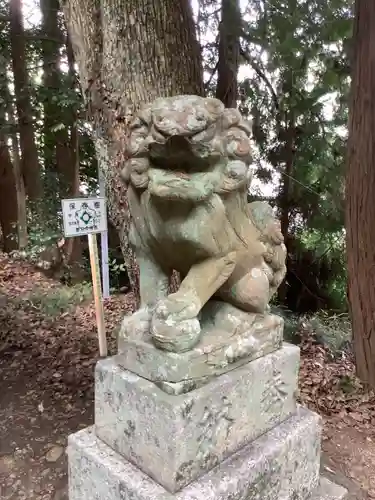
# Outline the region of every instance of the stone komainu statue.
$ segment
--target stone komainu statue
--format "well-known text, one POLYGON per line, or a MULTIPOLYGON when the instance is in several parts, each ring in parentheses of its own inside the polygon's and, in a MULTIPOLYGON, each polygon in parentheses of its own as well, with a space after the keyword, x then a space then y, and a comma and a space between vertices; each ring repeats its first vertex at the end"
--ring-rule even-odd
POLYGON ((122 173, 128 188, 129 204, 132 217, 131 241, 134 246, 140 268, 141 308, 126 320, 129 326, 137 323, 139 328, 148 329, 156 346, 171 351, 189 350, 200 340, 200 312, 211 296, 249 313, 267 312, 270 298, 284 279, 286 252, 279 224, 268 204, 261 202, 247 203, 247 196, 250 183, 250 126, 235 109, 226 109, 218 99, 186 95, 168 98, 161 98, 143 108, 132 123, 128 148, 129 158, 122 173), (173 268, 181 274, 182 282, 178 292, 168 295, 168 281, 173 268))

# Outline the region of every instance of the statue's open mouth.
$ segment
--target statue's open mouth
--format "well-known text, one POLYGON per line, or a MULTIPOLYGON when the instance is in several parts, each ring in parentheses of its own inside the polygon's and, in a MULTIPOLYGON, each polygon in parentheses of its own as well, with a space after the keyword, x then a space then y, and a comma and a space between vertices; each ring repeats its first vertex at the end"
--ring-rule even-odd
POLYGON ((209 129, 189 134, 178 130, 178 126, 168 133, 164 130, 154 124, 151 133, 148 148, 149 157, 151 161, 156 167, 176 171, 191 173, 211 170, 217 161, 216 156, 211 149, 211 141, 215 134, 215 126, 210 127, 209 129), (207 141, 203 143, 203 135, 207 141))
POLYGON ((189 165, 193 165, 200 161, 193 149, 190 140, 186 137, 178 135, 174 135, 165 139, 164 143, 157 142, 151 143, 149 147, 150 157, 153 163, 164 165, 173 170, 184 165, 184 169, 188 171, 190 170, 189 165))
POLYGON ((191 151, 191 142, 187 139, 189 138, 179 135, 175 135, 168 137, 166 141, 166 147, 172 151, 172 152, 181 150, 185 152, 185 153, 191 151))

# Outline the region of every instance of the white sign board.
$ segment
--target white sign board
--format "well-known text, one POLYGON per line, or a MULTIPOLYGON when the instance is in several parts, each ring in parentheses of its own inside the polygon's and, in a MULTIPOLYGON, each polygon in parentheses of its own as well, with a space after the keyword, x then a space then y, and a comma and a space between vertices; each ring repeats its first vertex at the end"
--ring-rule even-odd
POLYGON ((71 237, 103 232, 107 231, 106 201, 104 197, 95 197, 91 198, 84 198, 66 199, 62 200, 62 207, 64 231, 65 237, 71 237))

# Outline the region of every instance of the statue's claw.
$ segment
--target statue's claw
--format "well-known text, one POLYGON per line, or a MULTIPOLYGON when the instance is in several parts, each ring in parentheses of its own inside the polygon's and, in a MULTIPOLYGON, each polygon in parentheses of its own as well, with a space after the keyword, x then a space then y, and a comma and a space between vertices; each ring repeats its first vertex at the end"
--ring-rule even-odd
POLYGON ((142 308, 128 316, 125 316, 120 327, 118 334, 118 339, 124 338, 131 339, 141 339, 144 335, 148 334, 150 330, 151 318, 152 316, 150 310, 147 308, 142 308))

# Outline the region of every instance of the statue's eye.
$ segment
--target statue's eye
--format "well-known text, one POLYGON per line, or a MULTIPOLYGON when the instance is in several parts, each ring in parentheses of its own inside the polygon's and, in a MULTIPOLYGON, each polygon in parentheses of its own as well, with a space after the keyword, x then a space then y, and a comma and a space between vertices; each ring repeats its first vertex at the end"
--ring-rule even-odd
POLYGON ((144 128, 147 130, 148 125, 145 120, 143 120, 140 116, 139 118, 138 116, 134 118, 130 124, 130 130, 136 130, 144 128))
POLYGON ((203 142, 208 142, 212 140, 215 136, 216 132, 216 127, 213 125, 200 132, 199 132, 193 136, 192 135, 191 141, 195 143, 202 141, 203 142))
POLYGON ((196 120, 199 121, 205 121, 205 116, 202 112, 198 112, 197 114, 196 112, 196 120))

